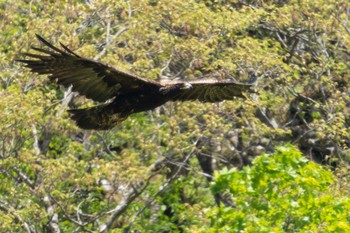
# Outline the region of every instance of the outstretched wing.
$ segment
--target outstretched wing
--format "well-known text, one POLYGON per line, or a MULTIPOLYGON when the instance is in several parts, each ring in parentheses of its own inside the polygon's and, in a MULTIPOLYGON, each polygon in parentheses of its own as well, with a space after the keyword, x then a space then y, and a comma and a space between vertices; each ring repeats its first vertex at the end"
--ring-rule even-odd
POLYGON ((123 94, 134 92, 141 88, 156 88, 160 86, 160 84, 151 80, 147 80, 123 71, 118 70, 108 65, 88 59, 82 57, 76 54, 61 43, 62 49, 56 47, 52 45, 40 36, 36 35, 40 42, 52 49, 50 50, 46 50, 34 47, 31 48, 41 53, 39 54, 24 53, 31 59, 17 61, 25 63, 33 72, 41 74, 48 74, 51 81, 52 80, 57 80, 57 83, 67 87, 72 86, 72 90, 93 100, 103 102, 113 97, 123 94))
MULTIPOLYGON (((244 84, 236 82, 233 80, 224 80, 206 79, 201 80, 196 80, 186 82, 192 85, 192 89, 184 89, 176 96, 171 100, 176 101, 185 101, 198 100, 202 102, 219 102, 225 100, 231 100, 235 97, 239 97, 244 98, 243 93, 247 91, 254 92, 250 89, 252 86, 252 84, 244 84)), ((185 81, 173 81, 174 84, 183 82, 185 81)))

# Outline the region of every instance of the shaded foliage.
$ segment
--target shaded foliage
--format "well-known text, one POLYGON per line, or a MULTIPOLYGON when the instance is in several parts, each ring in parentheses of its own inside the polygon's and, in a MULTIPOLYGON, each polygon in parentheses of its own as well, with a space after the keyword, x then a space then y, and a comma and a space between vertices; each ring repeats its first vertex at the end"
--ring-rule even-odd
MULTIPOLYGON (((0 1, 0 28, 3 33, 0 38, 0 217, 2 221, 0 231, 26 232, 133 231, 154 230, 160 232, 214 229, 229 226, 231 217, 239 218, 231 207, 236 198, 223 189, 213 195, 210 190, 208 181, 212 180, 214 171, 249 165, 255 157, 263 153, 272 153, 277 145, 288 142, 299 148, 308 159, 336 166, 337 180, 329 175, 313 178, 320 188, 308 197, 317 204, 329 201, 330 207, 334 200, 319 198, 323 192, 328 193, 328 180, 333 180, 334 191, 339 197, 346 195, 350 137, 348 129, 350 124, 349 65, 350 52, 349 1, 319 1, 313 0, 291 1, 186 1, 178 0, 163 2, 155 0, 104 1, 0 1), (217 104, 188 103, 179 105, 170 103, 151 112, 135 114, 115 129, 105 132, 79 130, 64 112, 65 107, 90 106, 94 104, 68 90, 57 88, 45 78, 32 74, 13 60, 20 58, 20 53, 28 51, 35 33, 42 35, 53 43, 63 42, 84 56, 94 58, 151 79, 166 77, 188 80, 207 77, 224 78, 232 77, 241 82, 247 82, 252 75, 258 77, 255 88, 259 93, 250 95, 247 101, 236 100, 217 104), (221 218, 214 222, 206 214, 221 211, 221 218), (226 205, 230 213, 224 213, 226 205)), ((304 167, 314 166, 323 175, 321 168, 303 161, 296 153, 304 167)), ((283 203, 271 202, 277 210, 271 212, 272 218, 283 203)), ((336 213, 343 218, 346 205, 336 213)), ((290 195, 285 200, 287 204, 296 196, 290 195)), ((268 180, 269 176, 255 172, 261 177, 268 180)), ((238 198, 254 199, 250 194, 238 198)), ((281 185, 291 183, 279 179, 281 185)), ((253 206, 244 211, 255 211, 253 206)), ((305 180, 314 175, 307 173, 305 180)))

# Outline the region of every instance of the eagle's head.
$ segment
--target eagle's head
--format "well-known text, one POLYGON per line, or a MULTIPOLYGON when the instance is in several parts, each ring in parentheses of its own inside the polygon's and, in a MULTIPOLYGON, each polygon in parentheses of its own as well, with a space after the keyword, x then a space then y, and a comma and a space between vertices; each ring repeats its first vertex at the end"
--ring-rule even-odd
POLYGON ((171 95, 178 94, 179 92, 179 91, 191 89, 194 87, 189 83, 185 82, 183 82, 179 83, 166 85, 164 87, 160 88, 160 92, 167 95, 171 95))
POLYGON ((185 82, 183 83, 179 83, 178 86, 179 84, 179 89, 184 90, 191 89, 194 87, 189 83, 185 82))

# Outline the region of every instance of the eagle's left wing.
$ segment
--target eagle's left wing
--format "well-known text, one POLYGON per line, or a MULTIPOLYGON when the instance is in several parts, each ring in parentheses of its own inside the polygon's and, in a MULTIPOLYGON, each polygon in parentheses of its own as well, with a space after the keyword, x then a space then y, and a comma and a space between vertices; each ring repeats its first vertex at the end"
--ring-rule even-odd
MULTIPOLYGON (((247 91, 254 92, 251 90, 252 84, 245 84, 239 83, 233 80, 226 80, 206 79, 201 80, 196 80, 186 82, 192 85, 192 89, 185 89, 180 91, 178 95, 171 99, 173 101, 185 101, 198 100, 202 102, 219 102, 225 100, 231 100, 235 97, 239 97, 244 98, 243 93, 247 91)), ((185 81, 172 81, 173 84, 183 82, 185 81)))
POLYGON ((37 54, 27 53, 23 54, 30 58, 28 59, 16 60, 26 64, 26 66, 36 73, 49 75, 49 80, 56 80, 58 84, 60 84, 66 87, 72 86, 72 90, 78 92, 78 93, 96 101, 103 102, 119 95, 131 93, 142 89, 149 90, 153 88, 157 89, 161 86, 158 82, 151 80, 144 79, 135 75, 119 70, 101 62, 91 60, 80 56, 75 53, 62 44, 61 43, 62 48, 57 48, 38 35, 37 36, 38 40, 50 48, 50 50, 33 47, 31 48, 40 53, 37 54))

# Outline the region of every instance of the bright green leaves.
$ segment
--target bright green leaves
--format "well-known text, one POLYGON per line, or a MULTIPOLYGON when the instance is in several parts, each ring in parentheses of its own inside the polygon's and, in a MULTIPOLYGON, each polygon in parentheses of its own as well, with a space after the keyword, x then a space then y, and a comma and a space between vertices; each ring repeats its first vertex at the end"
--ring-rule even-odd
MULTIPOLYGON (((130 231, 165 231, 174 232, 181 230, 222 232, 243 231, 277 232, 304 231, 348 232, 349 192, 348 168, 344 164, 350 162, 349 151, 349 64, 350 35, 349 33, 348 0, 330 1, 321 0, 259 1, 219 0, 211 1, 106 0, 84 1, 28 1, 0 0, 0 81, 0 206, 1 232, 26 231, 25 224, 42 231, 42 226, 50 226, 54 214, 58 215, 59 226, 62 232, 97 231, 131 188, 153 176, 146 189, 115 221, 111 232, 122 231, 135 217, 136 221, 130 231), (188 103, 169 103, 153 112, 134 114, 119 126, 107 132, 81 131, 71 121, 62 102, 65 92, 45 77, 31 73, 14 61, 32 46, 40 46, 33 38, 36 32, 56 45, 60 41, 79 54, 102 61, 147 78, 156 79, 165 76, 184 79, 232 77, 246 83, 254 73, 259 77, 254 87, 259 94, 248 95, 249 100, 226 101, 218 104, 188 103), (222 191, 233 199, 236 206, 215 208, 214 198, 207 185, 208 173, 204 176, 195 153, 214 159, 211 165, 220 171, 212 188, 215 193, 222 191), (158 190, 193 151, 184 173, 142 213, 137 215, 147 202, 156 196, 158 190), (289 146, 279 147, 274 155, 263 155, 250 166, 239 170, 221 169, 225 167, 243 166, 265 151, 270 151, 280 143, 291 142, 303 150, 304 155, 289 146), (339 180, 314 163, 307 161, 303 155, 324 162, 329 158, 342 166, 337 173, 339 180), (165 157, 168 162, 154 170, 153 163, 165 157), (170 206, 173 216, 165 215, 170 206), (45 197, 51 197, 51 206, 45 197)), ((69 107, 90 106, 94 104, 76 97, 69 107)))
POLYGON ((331 232, 335 229, 345 233, 350 227, 348 219, 348 213, 350 209, 350 198, 338 198, 341 194, 331 186, 335 179, 331 172, 314 163, 309 161, 291 145, 278 147, 273 155, 263 155, 257 158, 250 167, 246 167, 241 170, 233 169, 229 170, 225 169, 216 174, 212 189, 216 192, 228 190, 234 203, 233 207, 221 206, 215 210, 209 211, 208 215, 211 220, 211 231, 215 232, 229 229, 234 232, 242 231, 247 232, 268 232, 313 231, 331 232))

